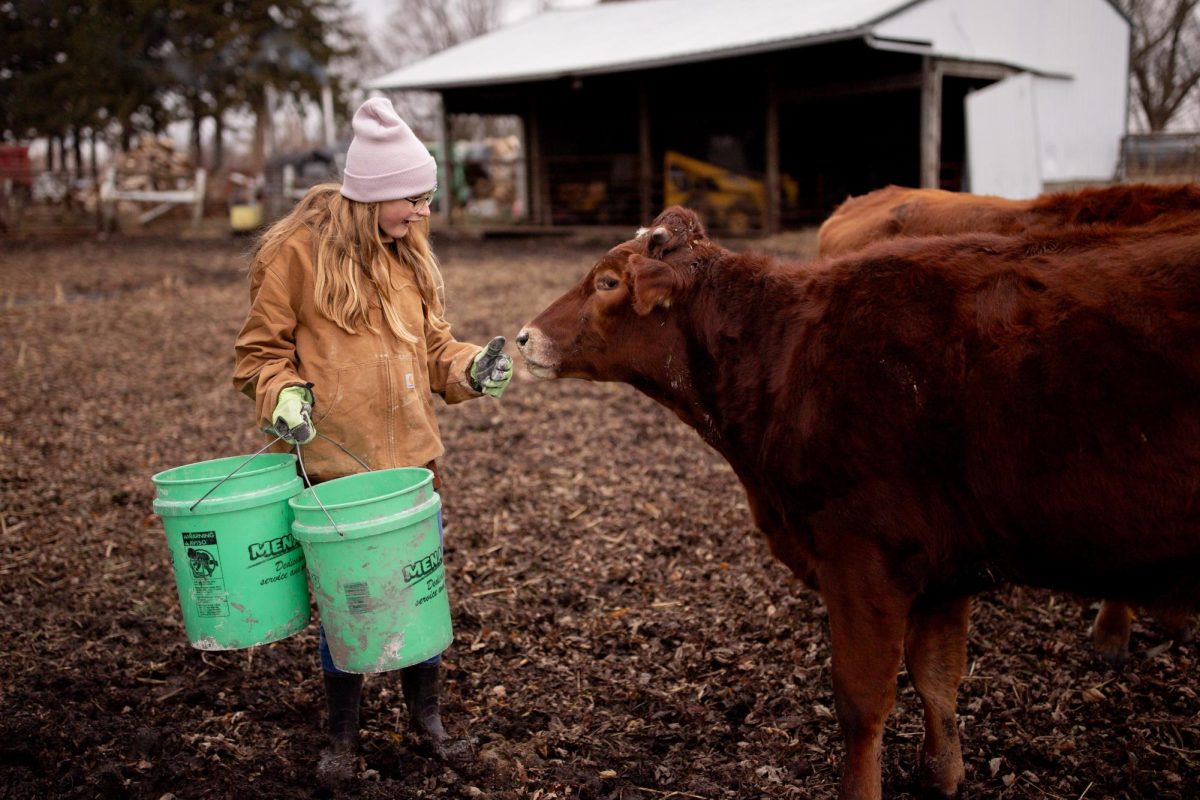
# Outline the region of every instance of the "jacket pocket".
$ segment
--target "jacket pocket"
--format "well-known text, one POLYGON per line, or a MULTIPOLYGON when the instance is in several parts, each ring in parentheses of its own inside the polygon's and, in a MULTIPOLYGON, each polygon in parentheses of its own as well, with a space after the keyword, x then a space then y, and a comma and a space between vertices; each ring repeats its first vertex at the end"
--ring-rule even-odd
POLYGON ((386 367, 382 358, 336 368, 331 381, 327 379, 325 383, 333 386, 332 391, 322 391, 319 383, 314 384, 316 406, 320 416, 314 416, 314 424, 326 423, 348 428, 352 426, 372 427, 382 422, 385 416, 382 412, 387 398, 386 367))

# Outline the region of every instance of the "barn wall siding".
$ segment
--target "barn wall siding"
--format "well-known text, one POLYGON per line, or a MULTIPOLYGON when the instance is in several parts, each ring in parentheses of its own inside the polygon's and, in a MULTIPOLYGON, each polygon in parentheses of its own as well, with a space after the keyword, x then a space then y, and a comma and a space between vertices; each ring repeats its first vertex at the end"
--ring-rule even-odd
POLYGON ((1043 181, 1091 180, 1112 178, 1118 164, 1120 141, 1126 129, 1129 27, 1125 20, 1107 0, 929 0, 912 6, 875 27, 876 36, 930 42, 934 52, 941 56, 1018 65, 1041 73, 1033 92, 1038 123, 1040 170, 1043 181))

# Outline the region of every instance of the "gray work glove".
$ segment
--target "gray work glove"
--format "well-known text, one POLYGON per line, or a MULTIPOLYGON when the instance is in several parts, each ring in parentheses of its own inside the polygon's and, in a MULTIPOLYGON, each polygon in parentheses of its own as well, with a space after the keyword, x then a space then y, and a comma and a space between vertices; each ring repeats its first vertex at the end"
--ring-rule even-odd
POLYGON ((494 397, 499 398, 512 378, 513 366, 511 358, 501 351, 505 343, 505 338, 501 336, 493 339, 486 348, 480 351, 472 362, 469 372, 470 383, 475 390, 494 397))

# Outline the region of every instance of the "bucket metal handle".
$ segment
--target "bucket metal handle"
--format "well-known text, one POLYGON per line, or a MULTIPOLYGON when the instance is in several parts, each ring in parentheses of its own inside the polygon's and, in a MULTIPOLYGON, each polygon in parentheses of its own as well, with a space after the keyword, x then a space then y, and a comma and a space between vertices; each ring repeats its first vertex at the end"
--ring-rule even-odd
POLYGON ((275 439, 269 442, 259 450, 244 461, 212 487, 200 498, 189 507, 189 512, 194 510, 197 506, 211 495, 220 486, 248 464, 255 458, 263 453, 270 447, 283 438, 283 435, 277 435, 275 439))
MULTIPOLYGON (((308 476, 304 463, 302 453, 303 446, 298 443, 296 449, 298 461, 305 483, 312 492, 314 498, 339 536, 344 539, 344 535, 320 499, 308 476)), ((367 472, 374 471, 364 461, 334 439, 317 432, 317 436, 333 444, 360 464, 367 472)))
POLYGON ((364 461, 341 444, 333 439, 317 431, 317 437, 325 440, 337 447, 352 458, 358 463, 367 471, 373 471, 371 467, 364 461))
POLYGON ((339 537, 344 538, 344 535, 337 525, 319 497, 307 474, 302 454, 302 445, 297 444, 296 448, 297 458, 304 481, 312 495, 339 537))
MULTIPOLYGON (((205 494, 188 508, 192 511, 226 481, 277 442, 292 432, 285 427, 265 430, 275 434, 275 438, 270 441, 259 450, 250 456, 216 484, 208 490, 205 494)), ((296 443, 296 453, 299 466, 306 485, 311 491, 314 498, 339 536, 345 538, 343 534, 317 494, 311 483, 304 464, 302 452, 303 445, 296 443)), ((318 432, 317 436, 333 444, 352 458, 367 471, 374 471, 368 464, 337 441, 325 435, 318 432)))

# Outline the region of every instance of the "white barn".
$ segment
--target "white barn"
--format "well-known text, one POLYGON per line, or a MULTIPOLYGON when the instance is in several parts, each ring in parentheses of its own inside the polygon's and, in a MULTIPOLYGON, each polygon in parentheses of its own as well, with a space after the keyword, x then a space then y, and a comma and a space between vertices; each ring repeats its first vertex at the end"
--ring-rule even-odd
POLYGON ((1128 113, 1129 20, 1108 0, 739 0, 634 0, 545 12, 379 77, 368 85, 382 91, 420 89, 440 92, 446 113, 509 114, 523 122, 530 223, 639 223, 651 218, 664 199, 664 157, 680 152, 738 175, 761 179, 767 200, 755 225, 767 231, 822 216, 846 196, 890 183, 931 186, 1022 198, 1066 183, 1106 181, 1115 176, 1128 113), (602 196, 580 203, 580 185, 604 185, 602 196))

